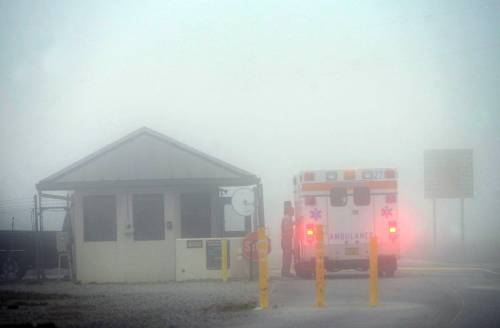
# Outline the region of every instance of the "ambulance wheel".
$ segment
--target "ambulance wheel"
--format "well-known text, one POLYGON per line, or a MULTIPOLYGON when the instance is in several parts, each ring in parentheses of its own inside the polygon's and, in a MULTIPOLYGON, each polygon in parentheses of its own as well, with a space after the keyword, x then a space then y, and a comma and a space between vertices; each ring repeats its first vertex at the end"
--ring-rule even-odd
POLYGON ((313 273, 314 273, 312 269, 308 268, 308 266, 303 264, 297 264, 295 267, 296 275, 301 278, 304 279, 310 279, 313 277, 313 273))
POLYGON ((389 277, 393 277, 395 272, 397 269, 397 260, 395 256, 389 256, 385 255, 387 256, 379 256, 378 260, 379 264, 379 276, 382 277, 382 276, 389 277))
POLYGON ((386 277, 394 277, 395 271, 391 270, 390 271, 386 271, 385 273, 386 277))

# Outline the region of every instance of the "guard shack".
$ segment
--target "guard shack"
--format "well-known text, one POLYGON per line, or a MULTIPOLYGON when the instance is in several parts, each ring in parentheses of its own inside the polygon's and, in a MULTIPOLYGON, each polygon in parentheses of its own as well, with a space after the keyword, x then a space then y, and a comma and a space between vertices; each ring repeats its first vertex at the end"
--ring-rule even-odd
POLYGON ((257 222, 254 216, 242 216, 235 212, 230 203, 231 190, 245 186, 259 189, 260 179, 253 174, 203 153, 149 128, 142 128, 40 181, 36 186, 40 196, 55 191, 69 191, 71 202, 65 226, 70 235, 73 272, 73 279, 84 283, 95 282, 134 282, 220 278, 220 242, 222 238, 229 240, 229 271, 232 278, 248 278, 250 266, 248 261, 242 257, 241 247, 243 236, 255 229, 257 222))

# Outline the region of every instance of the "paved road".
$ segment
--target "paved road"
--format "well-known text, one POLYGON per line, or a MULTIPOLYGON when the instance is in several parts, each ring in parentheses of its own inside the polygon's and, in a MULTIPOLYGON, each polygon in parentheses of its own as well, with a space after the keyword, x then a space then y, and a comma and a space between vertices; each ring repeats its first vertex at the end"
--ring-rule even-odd
POLYGON ((277 279, 271 282, 272 293, 270 297, 271 309, 263 311, 255 311, 242 322, 236 320, 228 322, 228 326, 247 327, 459 327, 500 327, 500 275, 489 269, 448 264, 444 265, 421 264, 417 266, 410 263, 401 269, 394 278, 379 279, 380 305, 375 308, 368 307, 368 281, 366 273, 346 273, 331 275, 327 282, 327 307, 320 309, 314 308, 315 287, 313 281, 294 279, 277 279))

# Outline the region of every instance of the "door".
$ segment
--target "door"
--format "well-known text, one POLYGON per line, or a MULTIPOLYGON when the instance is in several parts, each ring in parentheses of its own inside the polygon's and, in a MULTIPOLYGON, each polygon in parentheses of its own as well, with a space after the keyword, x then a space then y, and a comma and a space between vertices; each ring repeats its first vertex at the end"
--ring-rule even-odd
POLYGON ((210 193, 190 193, 181 195, 181 238, 207 238, 211 237, 211 197, 210 193))

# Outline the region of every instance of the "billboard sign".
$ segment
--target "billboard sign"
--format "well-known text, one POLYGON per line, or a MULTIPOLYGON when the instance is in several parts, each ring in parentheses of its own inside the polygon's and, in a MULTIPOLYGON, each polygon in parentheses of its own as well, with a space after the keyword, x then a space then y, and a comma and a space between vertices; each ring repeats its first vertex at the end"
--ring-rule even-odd
POLYGON ((473 149, 433 149, 424 151, 424 190, 425 198, 434 199, 460 199, 473 197, 473 149))

